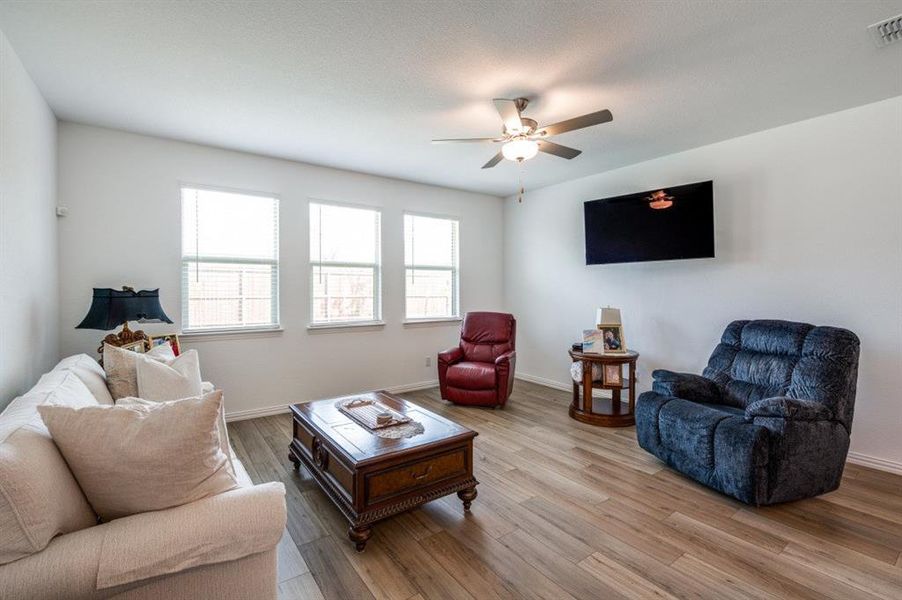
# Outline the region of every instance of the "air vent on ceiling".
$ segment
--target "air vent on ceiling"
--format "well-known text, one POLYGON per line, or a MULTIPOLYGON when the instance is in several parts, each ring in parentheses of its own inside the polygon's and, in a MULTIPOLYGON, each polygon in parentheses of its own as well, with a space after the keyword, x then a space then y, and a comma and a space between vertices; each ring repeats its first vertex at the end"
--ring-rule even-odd
POLYGON ((875 43, 878 47, 882 47, 898 41, 902 40, 902 14, 874 24, 868 27, 869 32, 870 32, 875 43))

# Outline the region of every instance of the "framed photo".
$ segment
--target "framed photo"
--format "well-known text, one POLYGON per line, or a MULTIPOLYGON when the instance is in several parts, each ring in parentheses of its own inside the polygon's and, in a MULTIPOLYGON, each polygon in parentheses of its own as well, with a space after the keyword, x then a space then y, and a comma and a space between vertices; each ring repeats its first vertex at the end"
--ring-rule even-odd
POLYGON ((623 383, 622 376, 621 364, 605 364, 603 372, 603 385, 608 386, 622 386, 623 383))
POLYGON ((179 356, 180 352, 180 344, 177 334, 165 334, 167 335, 153 336, 150 340, 150 346, 151 348, 168 343, 171 347, 175 356, 179 356))
POLYGON ((145 353, 147 349, 146 340, 139 340, 134 342, 120 346, 120 348, 124 350, 128 350, 140 353, 145 353))
POLYGON ((588 330, 583 330, 583 335, 582 352, 589 354, 603 354, 602 340, 603 342, 602 332, 597 329, 590 329, 588 330))
POLYGON ((615 354, 626 352, 626 344, 622 326, 611 324, 599 324, 598 329, 601 333, 603 349, 604 353, 615 354))

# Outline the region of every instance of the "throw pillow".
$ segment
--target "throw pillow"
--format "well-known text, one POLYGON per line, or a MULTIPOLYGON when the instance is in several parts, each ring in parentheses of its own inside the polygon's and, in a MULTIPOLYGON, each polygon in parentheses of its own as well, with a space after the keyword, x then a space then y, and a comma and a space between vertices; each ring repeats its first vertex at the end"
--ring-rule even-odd
POLYGON ((156 346, 149 351, 143 354, 128 350, 124 350, 115 346, 104 344, 103 365, 106 373, 107 385, 114 400, 126 397, 138 396, 137 381, 137 362, 147 358, 163 362, 168 362, 174 360, 175 356, 170 346, 166 344, 156 346))
MULTIPOLYGON (((224 409, 221 408, 219 418, 217 424, 217 433, 219 440, 219 444, 224 454, 228 457, 230 472, 235 476, 235 468, 232 459, 232 451, 229 440, 227 426, 224 415, 224 409)), ((160 404, 160 402, 142 398, 129 397, 123 398, 116 402, 116 406, 136 406, 151 409, 160 404)))
POLYGON ((175 400, 202 395, 202 382, 199 367, 198 354, 196 350, 188 350, 167 363, 139 358, 136 361, 137 397, 158 402, 175 400))
POLYGON ((106 521, 133 514, 179 506, 238 487, 236 479, 230 472, 228 458, 221 449, 217 426, 222 400, 222 392, 218 390, 204 396, 146 406, 94 406, 77 409, 65 406, 39 405, 38 410, 53 439, 95 512, 106 521))

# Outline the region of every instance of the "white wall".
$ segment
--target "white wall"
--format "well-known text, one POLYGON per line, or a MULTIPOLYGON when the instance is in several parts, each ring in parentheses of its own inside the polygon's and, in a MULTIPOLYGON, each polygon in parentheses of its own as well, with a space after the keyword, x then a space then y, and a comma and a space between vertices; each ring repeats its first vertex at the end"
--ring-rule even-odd
POLYGON ((0 31, 0 410, 14 397, 28 389, 42 373, 52 367, 58 357, 59 337, 57 332, 59 300, 57 261, 56 184, 56 119, 4 36, 0 31))
POLYGON ((518 373, 568 383, 568 349, 580 329, 593 326, 595 307, 607 304, 622 308, 627 345, 640 352, 640 390, 650 389, 650 371, 656 368, 700 372, 728 321, 745 318, 776 318, 847 327, 859 335, 862 344, 858 393, 851 448, 858 458, 874 456, 902 470, 902 288, 902 96, 881 102, 809 120, 530 192, 520 205, 513 198, 505 201, 505 304, 518 318, 518 373), (709 179, 715 180, 716 259, 596 266, 584 265, 583 201, 709 179))
POLYGON ((502 309, 502 202, 499 198, 383 178, 70 123, 59 124, 59 201, 71 211, 60 223, 62 354, 94 351, 103 332, 73 329, 88 310, 92 287, 117 287, 127 284, 140 288, 161 287, 161 303, 176 325, 145 327, 148 332, 175 330, 180 322, 180 182, 276 193, 281 199, 281 320, 285 331, 278 334, 243 334, 182 341, 200 352, 203 375, 226 391, 226 411, 234 413, 356 391, 437 380, 434 354, 457 341, 458 324, 403 326, 403 213, 404 209, 460 216, 461 310, 502 309), (308 332, 308 198, 375 205, 383 209, 383 328, 308 332))

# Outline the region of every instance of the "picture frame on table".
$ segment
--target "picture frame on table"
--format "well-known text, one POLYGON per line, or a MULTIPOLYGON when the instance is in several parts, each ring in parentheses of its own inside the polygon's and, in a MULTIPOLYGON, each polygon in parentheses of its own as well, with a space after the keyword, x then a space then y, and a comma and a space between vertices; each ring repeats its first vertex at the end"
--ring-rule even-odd
POLYGON ((166 335, 152 336, 150 339, 150 348, 152 348, 168 343, 171 347, 175 356, 179 356, 180 352, 180 342, 177 334, 164 334, 166 335))
POLYGON ((147 341, 142 339, 142 340, 135 341, 130 343, 119 346, 119 348, 140 353, 144 353, 148 350, 147 341))
POLYGON ((603 350, 604 354, 621 354, 626 353, 627 349, 622 325, 618 324, 599 324, 597 327, 601 334, 603 350))
POLYGON ((621 364, 605 364, 603 367, 603 385, 608 386, 622 386, 623 384, 621 364))

